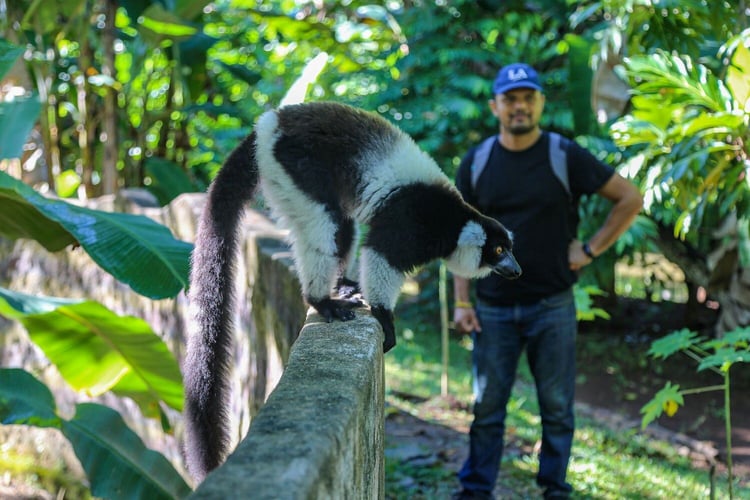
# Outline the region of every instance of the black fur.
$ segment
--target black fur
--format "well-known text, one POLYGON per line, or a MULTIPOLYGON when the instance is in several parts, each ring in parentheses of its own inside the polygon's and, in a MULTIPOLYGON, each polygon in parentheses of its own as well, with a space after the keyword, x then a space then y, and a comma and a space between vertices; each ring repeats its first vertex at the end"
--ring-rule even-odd
POLYGON ((188 339, 184 373, 185 397, 186 455, 188 468, 196 478, 201 478, 222 462, 229 442, 226 402, 228 395, 228 374, 232 342, 231 335, 233 300, 234 263, 238 244, 237 237, 238 226, 246 204, 254 194, 258 181, 256 165, 254 159, 255 137, 252 133, 231 153, 209 190, 208 199, 197 232, 195 249, 192 255, 191 275, 189 295, 192 315, 191 333, 188 339))

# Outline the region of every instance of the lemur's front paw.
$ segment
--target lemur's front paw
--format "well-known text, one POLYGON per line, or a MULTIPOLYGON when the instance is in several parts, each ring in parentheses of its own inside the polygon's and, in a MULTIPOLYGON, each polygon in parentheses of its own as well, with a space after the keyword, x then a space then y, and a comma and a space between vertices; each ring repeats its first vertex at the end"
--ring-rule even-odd
POLYGON ((354 308, 362 305, 360 301, 352 300, 345 300, 328 298, 324 298, 319 300, 308 300, 309 304, 316 309, 318 313, 322 315, 327 322, 335 320, 348 321, 355 318, 354 308))
POLYGON ((354 299, 359 300, 361 304, 362 302, 359 297, 354 297, 362 294, 358 282, 343 277, 339 279, 339 280, 335 288, 335 290, 339 298, 346 299, 354 299))
POLYGON ((393 311, 389 310, 382 306, 375 306, 371 308, 372 314, 379 322, 384 332, 383 352, 385 353, 392 349, 396 344, 395 328, 393 311))

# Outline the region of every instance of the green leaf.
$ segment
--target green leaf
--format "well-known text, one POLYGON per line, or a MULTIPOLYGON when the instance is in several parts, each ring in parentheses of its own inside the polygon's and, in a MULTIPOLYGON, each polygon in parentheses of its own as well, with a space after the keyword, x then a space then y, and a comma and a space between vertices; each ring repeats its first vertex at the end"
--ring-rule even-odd
POLYGON ((717 349, 715 353, 704 358, 700 363, 697 369, 699 371, 717 366, 723 372, 727 372, 730 368, 732 364, 740 362, 750 362, 750 351, 743 350, 739 351, 733 348, 723 348, 717 349))
POLYGON ((583 321, 594 321, 597 317, 610 320, 610 315, 604 310, 593 306, 592 296, 598 296, 607 294, 596 286, 588 286, 574 285, 574 295, 576 307, 576 315, 578 320, 583 321))
POLYGON ((60 428, 61 420, 56 414, 56 408, 54 398, 48 388, 29 373, 21 369, 0 369, 0 423, 7 425, 32 425, 40 427, 49 427, 60 428))
POLYGON ((62 422, 62 431, 70 441, 90 481, 92 494, 97 497, 116 499, 134 498, 163 499, 185 498, 190 492, 190 488, 166 458, 162 455, 145 447, 138 435, 128 428, 118 413, 104 406, 89 403, 76 405, 77 411, 74 419, 62 422))
POLYGON ((187 283, 191 244, 174 238, 169 229, 144 216, 129 214, 99 211, 81 207, 58 200, 46 198, 15 178, 0 171, 0 235, 14 239, 23 237, 35 239, 50 251, 56 251, 77 241, 101 267, 138 293, 153 299, 158 299, 175 296, 187 283))
POLYGON ((24 52, 24 48, 11 44, 7 40, 0 38, 0 81, 14 65, 16 61, 24 52))
POLYGON ((642 428, 644 428, 662 414, 664 409, 675 403, 679 406, 684 405, 684 401, 683 396, 679 389, 679 385, 672 386, 671 382, 667 382, 665 386, 655 395, 653 399, 648 402, 642 407, 640 411, 643 415, 642 420, 642 428))
POLYGON ((76 238, 60 224, 44 216, 35 205, 29 202, 19 191, 26 191, 26 186, 19 181, 0 171, 0 235, 12 239, 26 238, 35 240, 51 252, 59 251, 66 246, 76 243, 76 238))
POLYGON ((17 99, 4 102, 0 102, 0 160, 21 157, 23 146, 41 111, 42 107, 37 94, 33 92, 30 97, 17 99))
POLYGON ((129 316, 118 316, 100 304, 92 301, 75 302, 63 299, 31 296, 0 288, 0 315, 20 321, 27 330, 31 339, 57 368, 67 383, 77 390, 95 397, 109 390, 119 395, 133 398, 148 417, 159 417, 159 401, 179 411, 183 403, 183 392, 180 371, 177 362, 164 343, 143 320, 129 316))
POLYGON ((719 349, 723 347, 731 347, 739 349, 748 349, 750 342, 750 327, 738 327, 736 329, 726 333, 721 337, 707 341, 701 345, 702 348, 707 349, 719 349))
POLYGON ((697 333, 685 328, 653 341, 648 353, 650 355, 657 358, 666 358, 675 353, 689 348, 695 344, 698 337, 697 333))
POLYGON ((732 56, 731 64, 727 69, 726 81, 739 105, 742 110, 749 112, 748 105, 748 101, 750 98, 750 50, 742 43, 738 43, 732 56))

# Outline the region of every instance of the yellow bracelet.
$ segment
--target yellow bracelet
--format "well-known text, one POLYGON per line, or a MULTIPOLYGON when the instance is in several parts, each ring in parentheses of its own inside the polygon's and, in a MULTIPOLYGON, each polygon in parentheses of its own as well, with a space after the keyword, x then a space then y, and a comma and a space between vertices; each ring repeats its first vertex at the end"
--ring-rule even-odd
POLYGON ((471 302, 463 301, 456 301, 455 304, 455 308, 466 308, 468 309, 473 308, 473 304, 471 302))

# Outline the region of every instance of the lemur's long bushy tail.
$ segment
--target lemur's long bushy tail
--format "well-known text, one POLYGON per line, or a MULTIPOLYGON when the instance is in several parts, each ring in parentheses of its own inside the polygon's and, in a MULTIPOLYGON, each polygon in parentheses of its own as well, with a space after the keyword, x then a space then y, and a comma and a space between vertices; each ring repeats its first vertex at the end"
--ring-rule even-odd
POLYGON ((255 132, 244 140, 229 156, 209 189, 208 200, 198 226, 192 258, 189 296, 191 316, 184 369, 185 396, 186 454, 188 468, 197 482, 224 460, 230 440, 226 405, 229 394, 229 374, 231 354, 234 277, 234 264, 238 250, 238 228, 247 202, 252 199, 258 184, 258 170, 255 155, 255 132))

